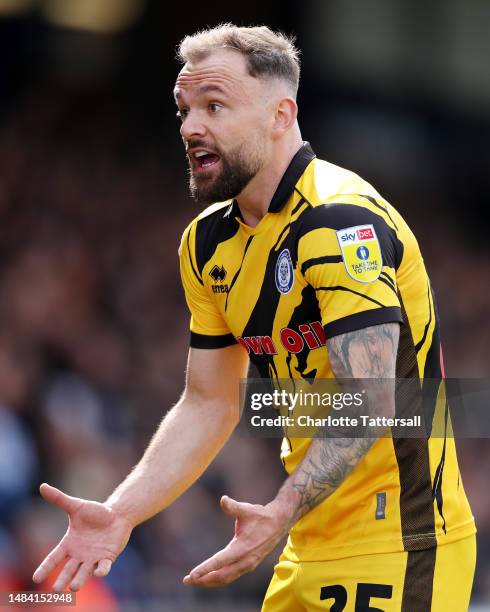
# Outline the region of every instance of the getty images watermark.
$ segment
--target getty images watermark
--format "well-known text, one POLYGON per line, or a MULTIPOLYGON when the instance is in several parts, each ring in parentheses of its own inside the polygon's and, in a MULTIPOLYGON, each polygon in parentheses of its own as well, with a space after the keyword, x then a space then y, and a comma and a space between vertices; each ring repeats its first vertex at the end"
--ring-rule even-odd
POLYGON ((257 412, 250 416, 250 423, 253 428, 270 427, 279 427, 291 429, 297 428, 303 435, 311 435, 310 428, 342 428, 343 433, 351 429, 349 433, 359 435, 359 428, 421 427, 421 415, 414 415, 410 418, 398 417, 390 417, 369 412, 369 403, 366 388, 356 392, 333 392, 307 391, 302 389, 293 392, 275 389, 271 392, 251 392, 250 397, 250 409, 257 412), (286 410, 286 414, 266 415, 258 413, 265 408, 269 408, 286 410))
POLYGON ((488 408, 490 400, 490 380, 426 379, 422 381, 413 379, 359 379, 355 380, 321 379, 317 380, 301 379, 278 379, 271 381, 260 379, 250 379, 242 382, 241 387, 242 414, 241 425, 251 435, 262 437, 340 437, 353 438, 379 436, 420 438, 457 436, 462 437, 490 437, 490 420, 488 408))

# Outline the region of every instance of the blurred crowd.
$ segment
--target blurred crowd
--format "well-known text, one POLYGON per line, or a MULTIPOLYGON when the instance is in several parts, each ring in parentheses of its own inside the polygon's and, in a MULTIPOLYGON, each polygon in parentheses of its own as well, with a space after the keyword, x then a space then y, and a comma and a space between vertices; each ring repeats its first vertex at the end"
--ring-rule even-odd
MULTIPOLYGON (((36 489, 44 479, 75 495, 103 500, 137 461, 163 415, 178 398, 183 387, 188 338, 188 315, 179 280, 177 249, 184 226, 197 212, 187 197, 184 171, 180 187, 175 185, 175 173, 159 151, 135 151, 121 123, 100 107, 100 98, 79 100, 41 89, 21 100, 6 125, 0 126, 0 434, 0 590, 32 587, 31 572, 64 531, 66 518, 40 501, 36 489)), ((96 580, 78 599, 115 597, 118 601, 148 601, 163 597, 171 611, 207 598, 180 584, 187 571, 226 544, 233 531, 233 523, 220 514, 219 497, 225 493, 248 501, 267 502, 281 478, 276 446, 237 436, 198 483, 168 511, 136 530, 130 545, 105 582, 107 593, 96 580)), ((217 599, 238 594, 251 601, 259 601, 272 567, 272 559, 251 577, 237 583, 217 599)))
MULTIPOLYGON (((41 501, 36 488, 44 479, 73 495, 103 500, 139 459, 158 423, 182 391, 188 340, 188 315, 179 281, 177 251, 183 227, 198 211, 187 196, 184 155, 177 166, 159 143, 135 140, 104 95, 64 91, 54 82, 28 90, 5 115, 0 131, 0 590, 33 589, 31 573, 66 529, 65 515, 41 501)), ((227 543, 234 526, 219 510, 219 497, 225 493, 244 501, 264 503, 272 498, 283 477, 277 440, 264 441, 235 434, 200 481, 168 510, 135 530, 132 540, 105 581, 93 580, 78 596, 87 609, 114 610, 138 601, 159 610, 231 609, 256 610, 271 574, 275 556, 224 590, 210 592, 182 587, 181 580, 188 570, 227 543)), ((403 210, 403 202, 393 202, 420 230, 419 238, 438 298, 449 376, 489 376, 487 314, 490 307, 490 295, 484 290, 490 276, 490 253, 471 249, 452 219, 438 220, 441 231, 432 236, 419 219, 429 219, 428 203, 421 200, 415 209, 403 210)), ((488 440, 463 440, 458 443, 465 486, 477 519, 480 547, 474 600, 490 603, 490 493, 487 485, 490 448, 488 440)))

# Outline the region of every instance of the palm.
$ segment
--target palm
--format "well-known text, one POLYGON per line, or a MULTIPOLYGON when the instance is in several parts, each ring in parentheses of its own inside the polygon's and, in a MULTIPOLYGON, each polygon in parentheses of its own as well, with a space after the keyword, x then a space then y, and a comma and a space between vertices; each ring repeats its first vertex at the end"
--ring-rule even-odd
POLYGON ((108 507, 100 503, 71 497, 48 485, 42 485, 41 492, 45 499, 66 511, 69 517, 69 525, 67 531, 61 541, 45 559, 36 571, 33 578, 35 582, 42 582, 62 560, 66 561, 54 585, 54 590, 63 590, 69 583, 72 590, 78 590, 93 572, 96 576, 104 576, 109 572, 112 563, 125 546, 129 538, 132 528, 128 521, 115 513, 108 507))
POLYGON ((228 584, 243 574, 253 570, 274 548, 285 534, 287 530, 287 524, 274 513, 271 504, 264 506, 238 502, 224 495, 221 501, 221 507, 225 513, 235 518, 235 535, 227 546, 192 570, 184 579, 184 583, 209 587, 222 586, 228 584))
POLYGON ((74 512, 69 515, 69 527, 61 543, 70 556, 80 555, 85 560, 99 560, 103 558, 115 559, 126 543, 125 528, 109 509, 102 504, 96 502, 81 500, 80 507, 74 512))

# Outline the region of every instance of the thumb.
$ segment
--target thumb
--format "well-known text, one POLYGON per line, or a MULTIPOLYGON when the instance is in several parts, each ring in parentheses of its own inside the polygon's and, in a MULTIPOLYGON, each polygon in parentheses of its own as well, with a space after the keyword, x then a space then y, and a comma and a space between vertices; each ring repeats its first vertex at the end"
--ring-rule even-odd
POLYGON ((113 562, 109 559, 103 559, 98 562, 98 563, 96 568, 94 572, 94 575, 99 578, 107 576, 111 569, 112 563, 113 562))
POLYGON ((42 496, 46 501, 55 505, 62 509, 69 514, 70 514, 76 511, 80 505, 81 500, 67 495, 60 490, 46 483, 42 483, 39 490, 42 496))
POLYGON ((225 495, 221 498, 220 503, 222 509, 224 513, 230 516, 237 517, 241 516, 244 512, 244 508, 245 504, 243 504, 225 495))

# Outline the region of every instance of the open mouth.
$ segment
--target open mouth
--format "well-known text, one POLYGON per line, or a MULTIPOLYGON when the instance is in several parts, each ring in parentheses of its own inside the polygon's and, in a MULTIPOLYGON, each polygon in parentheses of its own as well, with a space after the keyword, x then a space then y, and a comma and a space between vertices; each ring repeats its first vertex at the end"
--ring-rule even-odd
POLYGON ((208 170, 217 164, 221 160, 220 156, 214 153, 202 150, 192 153, 192 157, 194 161, 194 169, 201 170, 208 170))

